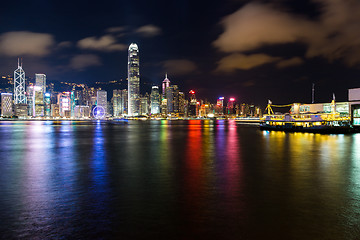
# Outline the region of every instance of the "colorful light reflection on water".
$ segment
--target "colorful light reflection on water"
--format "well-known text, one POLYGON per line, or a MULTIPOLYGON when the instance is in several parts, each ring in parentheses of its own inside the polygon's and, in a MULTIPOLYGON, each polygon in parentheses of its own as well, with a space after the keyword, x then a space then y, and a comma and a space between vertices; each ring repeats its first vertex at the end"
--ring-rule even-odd
POLYGON ((148 238, 191 239, 354 239, 360 235, 360 134, 346 135, 323 135, 304 133, 262 132, 255 127, 239 125, 234 121, 134 121, 111 123, 102 121, 94 122, 40 122, 0 122, 0 235, 6 239, 18 238, 53 239, 63 238, 80 239, 148 238))

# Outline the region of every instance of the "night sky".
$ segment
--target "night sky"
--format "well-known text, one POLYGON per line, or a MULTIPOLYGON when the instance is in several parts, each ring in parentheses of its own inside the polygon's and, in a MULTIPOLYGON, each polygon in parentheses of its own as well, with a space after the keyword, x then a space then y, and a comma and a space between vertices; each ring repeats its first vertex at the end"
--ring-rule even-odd
POLYGON ((249 1, 241 0, 204 1, 137 1, 105 0, 94 3, 90 1, 2 1, 0 9, 0 74, 12 74, 17 64, 17 57, 23 57, 23 67, 27 76, 32 76, 36 73, 45 73, 49 81, 62 81, 92 84, 98 81, 108 81, 127 78, 127 48, 132 41, 138 44, 140 52, 140 67, 141 81, 160 86, 166 71, 172 84, 178 84, 181 90, 187 92, 191 89, 196 90, 198 98, 207 98, 212 101, 221 96, 236 97, 238 101, 265 105, 270 98, 274 104, 285 104, 295 102, 311 103, 311 86, 315 82, 315 102, 330 102, 334 92, 337 101, 347 101, 347 88, 360 87, 360 2, 356 0, 300 0, 249 1))

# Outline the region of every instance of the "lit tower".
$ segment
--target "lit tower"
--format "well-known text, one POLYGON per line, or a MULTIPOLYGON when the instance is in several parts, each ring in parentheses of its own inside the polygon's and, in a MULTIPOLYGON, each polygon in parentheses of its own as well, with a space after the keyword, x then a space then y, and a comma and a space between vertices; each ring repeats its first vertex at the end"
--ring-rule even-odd
POLYGON ((189 117, 196 117, 197 115, 197 100, 195 95, 195 91, 191 90, 189 92, 190 96, 190 100, 188 112, 189 117))
POLYGON ((46 91, 46 75, 44 74, 35 74, 35 85, 34 89, 35 93, 34 92, 35 100, 35 116, 38 117, 43 117, 44 115, 44 95, 46 91))
POLYGON ((140 86, 139 62, 139 52, 137 44, 133 43, 131 43, 128 50, 128 115, 131 116, 139 115, 140 101, 140 89, 139 84, 140 86))
POLYGON ((150 97, 151 107, 151 114, 159 114, 160 112, 160 100, 159 87, 157 86, 152 86, 152 89, 150 97))
POLYGON ((18 67, 14 72, 14 96, 15 104, 25 104, 27 103, 25 93, 25 73, 23 69, 22 68, 22 60, 20 65, 20 63, 19 57, 18 59, 18 67))
POLYGON ((163 80, 162 87, 162 95, 163 99, 167 99, 166 93, 167 91, 167 87, 168 89, 170 85, 170 81, 167 76, 167 72, 165 75, 165 79, 163 80))

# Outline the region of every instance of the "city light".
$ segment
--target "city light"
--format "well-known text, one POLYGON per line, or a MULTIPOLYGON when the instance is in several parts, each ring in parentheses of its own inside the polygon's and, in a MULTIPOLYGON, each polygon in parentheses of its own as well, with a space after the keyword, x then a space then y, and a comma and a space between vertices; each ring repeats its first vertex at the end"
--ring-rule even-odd
MULTIPOLYGON (((258 118, 262 115, 261 111, 256 111, 250 105, 243 103, 236 104, 234 97, 230 98, 228 105, 224 106, 225 96, 218 97, 217 102, 212 103, 205 99, 200 99, 195 97, 195 91, 191 89, 188 96, 176 85, 172 84, 166 72, 162 87, 153 85, 151 94, 144 95, 140 94, 139 51, 137 44, 133 43, 129 46, 128 59, 128 85, 126 89, 113 89, 113 94, 99 87, 90 87, 85 84, 62 82, 60 83, 68 86, 64 90, 58 91, 54 87, 54 83, 46 83, 46 74, 35 73, 35 82, 29 82, 28 86, 22 87, 19 84, 19 93, 24 93, 26 97, 26 103, 17 105, 7 113, 7 117, 29 119, 33 118, 42 119, 105 119, 112 120, 121 118, 148 119, 179 119, 215 117, 219 117, 230 118, 252 116, 258 118), (112 100, 108 99, 108 95, 112 96, 112 100), (28 88, 27 92, 23 91, 28 88)), ((95 82, 98 84, 119 83, 118 79, 107 82, 95 82)), ((22 64, 17 67, 22 69, 22 64)), ((17 85, 15 83, 14 90, 17 85)))

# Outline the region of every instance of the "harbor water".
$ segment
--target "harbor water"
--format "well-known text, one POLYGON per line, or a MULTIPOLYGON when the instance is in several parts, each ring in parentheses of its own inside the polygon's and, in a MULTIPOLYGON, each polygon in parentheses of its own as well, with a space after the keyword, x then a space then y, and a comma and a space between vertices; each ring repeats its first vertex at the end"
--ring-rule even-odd
POLYGON ((210 120, 164 121, 119 121, 115 122, 97 121, 2 121, 0 125, 0 239, 360 239, 360 134, 336 134, 289 133, 262 131, 255 125, 241 124, 235 121, 210 120))

